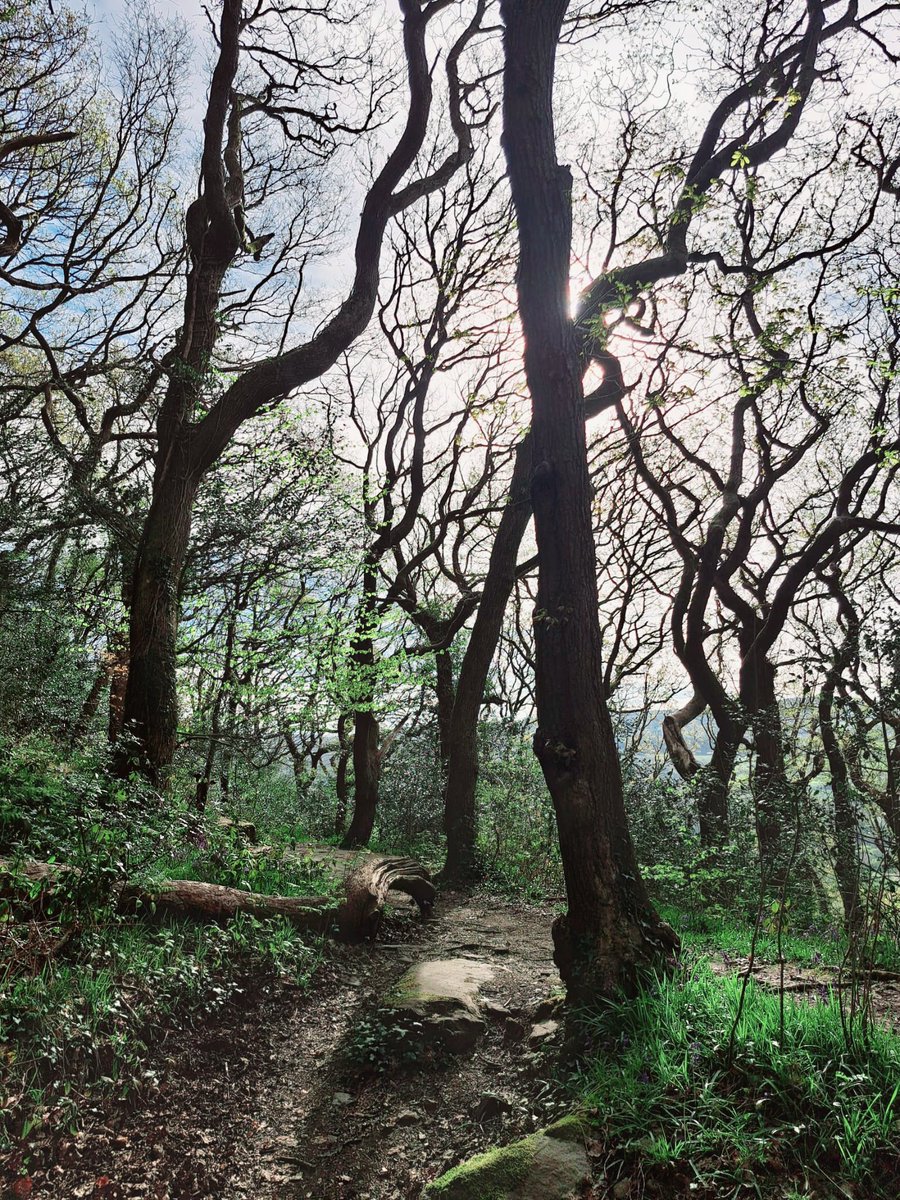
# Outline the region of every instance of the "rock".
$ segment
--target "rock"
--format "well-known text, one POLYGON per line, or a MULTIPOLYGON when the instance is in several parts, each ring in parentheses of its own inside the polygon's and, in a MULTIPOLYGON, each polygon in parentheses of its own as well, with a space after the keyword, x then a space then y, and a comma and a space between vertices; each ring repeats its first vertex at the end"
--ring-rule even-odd
POLYGON ((488 1018, 504 1021, 511 1017, 510 1009, 505 1005, 497 1001, 487 999, 481 1002, 481 1009, 488 1018))
POLYGON ((512 1110, 513 1105, 509 1098, 499 1093, 488 1091, 484 1091, 474 1109, 474 1119, 480 1123, 492 1120, 512 1110))
POLYGON ((615 1200, 626 1200, 631 1195, 632 1189, 632 1182, 630 1178, 625 1178, 617 1182, 612 1189, 612 1195, 615 1200))
POLYGON ((539 1047, 546 1041, 554 1035, 559 1028, 559 1022, 555 1020, 547 1020, 533 1025, 528 1037, 529 1046, 533 1048, 539 1047))
POLYGON ((590 1167, 585 1149, 582 1123, 578 1117, 570 1116, 539 1132, 510 1145, 479 1155, 442 1175, 427 1186, 423 1194, 425 1200, 560 1200, 572 1200, 590 1179, 590 1167))
POLYGON ((540 1023, 557 1017, 565 1002, 565 995, 561 993, 549 996, 538 1002, 531 1010, 531 1018, 533 1022, 540 1023))
POLYGON ((458 958, 422 962, 409 969, 385 998, 381 1015, 401 1026, 413 1026, 427 1044, 438 1045, 457 1054, 469 1050, 484 1030, 485 1024, 478 1000, 478 992, 481 986, 493 977, 496 969, 484 962, 458 958))
POLYGON ((353 1096, 348 1093, 339 1091, 334 1093, 332 1097, 332 1105, 338 1107, 351 1105, 355 1102, 353 1096))

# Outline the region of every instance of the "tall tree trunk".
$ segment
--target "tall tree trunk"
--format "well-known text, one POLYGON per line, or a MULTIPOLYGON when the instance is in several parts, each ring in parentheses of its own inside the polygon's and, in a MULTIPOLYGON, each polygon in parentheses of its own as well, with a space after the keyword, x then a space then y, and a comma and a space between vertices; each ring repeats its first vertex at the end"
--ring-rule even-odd
POLYGON ((717 728, 710 761, 698 771, 695 780, 700 843, 702 848, 713 850, 727 842, 729 831, 729 792, 743 730, 729 723, 717 728))
POLYGON ((305 803, 312 780, 312 776, 306 767, 306 755, 304 749, 299 743, 289 727, 285 726, 282 731, 283 737, 291 759, 294 778, 298 809, 305 803))
POLYGON ((442 770, 446 772, 450 751, 450 730, 454 700, 453 666, 449 648, 435 652, 436 684, 437 717, 439 744, 439 753, 442 770))
POLYGON ((776 886, 784 885, 786 877, 788 848, 784 831, 791 816, 791 790, 784 756, 783 733, 780 710, 775 690, 776 668, 767 656, 751 652, 742 663, 742 699, 749 715, 755 758, 752 786, 757 834, 763 877, 776 886))
POLYGON ((212 779, 221 732, 221 710, 223 701, 231 686, 233 679, 233 662, 237 623, 237 612, 240 606, 239 590, 234 599, 235 607, 229 618, 226 634, 225 652, 222 677, 215 695, 211 711, 209 740, 202 773, 197 782, 195 797, 195 807, 200 813, 205 810, 212 779))
POLYGON ((665 717, 662 728, 665 745, 671 762, 683 779, 695 779, 700 843, 704 849, 714 849, 727 841, 729 830, 728 794, 743 729, 730 719, 718 724, 710 762, 701 767, 682 734, 685 726, 699 717, 708 706, 696 689, 689 701, 681 708, 665 717))
POLYGON ((124 736, 117 741, 117 764, 121 773, 139 769, 156 785, 164 785, 175 752, 177 733, 176 648, 179 613, 179 588, 190 532, 193 503, 199 481, 188 471, 182 438, 171 441, 166 459, 158 466, 153 498, 136 557, 129 625, 129 657, 128 676, 122 715, 124 736))
POLYGON ((850 936, 859 929, 864 914, 860 896, 858 826, 847 766, 834 726, 833 709, 835 686, 834 667, 828 673, 820 693, 818 708, 819 723, 823 746, 829 769, 833 802, 834 868, 844 912, 845 929, 850 936))
POLYGON ((478 774, 477 730, 479 716, 487 678, 500 635, 503 619, 515 582, 518 551, 531 516, 530 481, 532 461, 530 435, 526 435, 517 448, 509 494, 494 540, 477 613, 460 669, 450 722, 444 810, 444 826, 447 839, 446 859, 441 876, 448 880, 463 880, 474 875, 476 842, 476 790, 478 774))
POLYGON ((844 637, 840 646, 836 647, 821 687, 818 705, 820 735, 829 769, 833 802, 834 868, 844 912, 845 929, 850 936, 859 931, 864 914, 860 893, 859 828, 847 762, 840 745, 834 723, 834 701, 836 689, 844 673, 859 656, 859 621, 855 610, 841 588, 837 572, 827 580, 830 593, 837 603, 839 616, 844 620, 844 637))
MULTIPOLYGON (((109 645, 110 667, 110 680, 108 726, 108 739, 111 744, 115 743, 122 731, 129 667, 129 639, 127 626, 118 628, 113 632, 109 645)), ((120 564, 121 576, 120 598, 126 620, 130 621, 133 595, 135 562, 135 550, 130 544, 127 549, 120 548, 120 564)))
POLYGON ((641 880, 625 816, 620 766, 604 692, 581 366, 570 310, 571 172, 556 163, 552 100, 556 48, 567 0, 500 0, 505 29, 503 141, 518 224, 520 255, 518 278, 519 311, 525 339, 525 372, 532 399, 533 472, 532 493, 539 561, 539 582, 535 616, 537 729, 534 746, 555 806, 569 911, 554 923, 555 959, 575 1005, 635 988, 641 970, 666 959, 677 947, 677 938, 654 911, 641 880))
POLYGON ((377 808, 380 773, 379 738, 379 724, 373 710, 359 710, 355 715, 353 744, 354 788, 352 821, 341 843, 343 848, 357 848, 367 845, 372 835, 377 808))

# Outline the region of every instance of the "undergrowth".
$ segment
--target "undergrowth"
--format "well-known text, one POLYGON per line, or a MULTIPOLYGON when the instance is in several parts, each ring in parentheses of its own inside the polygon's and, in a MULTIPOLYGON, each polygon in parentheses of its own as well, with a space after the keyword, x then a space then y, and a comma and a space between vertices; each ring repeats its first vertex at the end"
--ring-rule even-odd
POLYGON ((216 810, 200 815, 176 797, 163 797, 138 781, 123 783, 111 777, 101 756, 91 750, 63 755, 51 741, 32 738, 0 745, 0 1077, 0 1146, 26 1165, 31 1137, 77 1127, 91 1099, 105 1093, 127 1098, 158 1082, 159 1058, 154 1051, 165 1031, 189 1026, 278 981, 305 986, 316 968, 322 950, 281 917, 259 919, 243 913, 222 925, 126 916, 115 911, 116 888, 125 880, 147 886, 166 879, 185 878, 286 895, 327 894, 332 886, 318 866, 304 861, 281 863, 255 852, 234 829, 219 827, 216 810), (25 863, 34 860, 71 866, 50 885, 26 876, 25 863))
POLYGON ((780 1007, 779 997, 735 976, 718 977, 702 962, 628 999, 582 1016, 594 1050, 578 1079, 579 1090, 621 1172, 668 1180, 669 1194, 768 1196, 764 1179, 782 1173, 808 1181, 814 1177, 836 1188, 835 1195, 896 1197, 900 1188, 900 1038, 879 1027, 869 1027, 863 1037, 849 1043, 837 998, 827 992, 780 1007))
POLYGON ((12 970, 8 944, 0 985, 0 1057, 4 1082, 0 1143, 5 1151, 24 1144, 32 1132, 75 1131, 87 1099, 101 1091, 125 1098, 157 1083, 160 1064, 154 1050, 161 1032, 208 1019, 243 995, 256 996, 277 980, 305 986, 318 964, 321 949, 305 940, 283 918, 258 919, 241 913, 224 926, 180 922, 152 925, 114 917, 77 931, 69 952, 29 972, 12 970))
MULTIPOLYGON (((747 959, 752 951, 758 962, 778 962, 780 958, 805 968, 826 965, 837 967, 848 960, 851 950, 846 933, 836 922, 816 923, 795 919, 789 907, 779 918, 770 914, 756 928, 752 914, 743 923, 714 910, 705 913, 685 911, 663 903, 658 908, 661 916, 678 931, 683 950, 707 952, 728 959, 747 959)), ((889 970, 900 970, 900 945, 894 937, 882 936, 868 946, 872 965, 889 970)))

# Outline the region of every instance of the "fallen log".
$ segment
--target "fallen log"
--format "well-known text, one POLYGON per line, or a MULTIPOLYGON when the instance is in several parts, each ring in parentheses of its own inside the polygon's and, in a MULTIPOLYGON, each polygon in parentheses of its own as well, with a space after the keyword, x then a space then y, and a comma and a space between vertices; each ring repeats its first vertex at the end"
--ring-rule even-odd
POLYGON ((326 853, 314 860, 324 864, 333 863, 332 871, 344 870, 344 898, 337 912, 339 936, 346 942, 376 937, 382 922, 384 905, 390 891, 405 893, 416 903, 421 914, 426 917, 431 913, 435 898, 435 889, 428 871, 418 860, 407 857, 354 852, 326 846, 326 853))
POLYGON ((338 935, 344 941, 358 941, 376 936, 383 917, 383 909, 389 892, 395 891, 409 895, 424 916, 429 916, 434 903, 435 889, 430 874, 421 862, 410 857, 387 855, 364 851, 348 850, 325 844, 308 843, 299 845, 284 852, 280 861, 317 867, 330 876, 342 896, 336 912, 338 935))
MULTIPOLYGON (((332 846, 304 845, 286 852, 282 861, 319 866, 333 880, 334 894, 329 896, 294 897, 261 894, 222 885, 188 880, 166 880, 151 889, 128 881, 116 885, 114 892, 118 908, 121 912, 171 915, 211 921, 226 920, 241 912, 258 917, 282 916, 305 931, 326 933, 334 931, 343 941, 359 941, 374 937, 380 928, 385 901, 391 891, 409 895, 426 917, 434 904, 435 892, 428 870, 417 860, 407 857, 341 850, 332 846)), ((16 880, 42 884, 42 890, 50 891, 62 876, 78 874, 78 869, 64 864, 29 862, 16 864, 0 859, 0 896, 16 889, 16 880)))
POLYGON ((260 917, 282 916, 305 931, 327 933, 337 920, 338 910, 331 899, 323 897, 290 897, 261 894, 222 885, 188 880, 168 880, 150 890, 130 883, 121 886, 118 899, 118 910, 125 913, 145 913, 185 917, 198 920, 218 921, 230 919, 239 913, 260 917))

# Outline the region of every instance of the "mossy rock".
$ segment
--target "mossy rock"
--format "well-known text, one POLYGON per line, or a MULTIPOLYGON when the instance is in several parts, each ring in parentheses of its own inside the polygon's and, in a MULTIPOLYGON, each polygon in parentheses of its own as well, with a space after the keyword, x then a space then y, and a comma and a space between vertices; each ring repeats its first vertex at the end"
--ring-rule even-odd
POLYGON ((478 993, 482 985, 494 976, 495 968, 489 964, 470 959, 453 959, 425 961, 410 968, 384 997, 382 1011, 387 1021, 397 1028, 413 1027, 426 1045, 435 1045, 455 1053, 464 1053, 472 1048, 485 1027, 478 1001, 478 993))
POLYGON ((492 1150, 468 1160, 439 1177, 425 1188, 424 1200, 570 1200, 590 1177, 590 1168, 584 1145, 584 1126, 578 1115, 571 1115, 539 1132, 506 1146, 492 1150))

